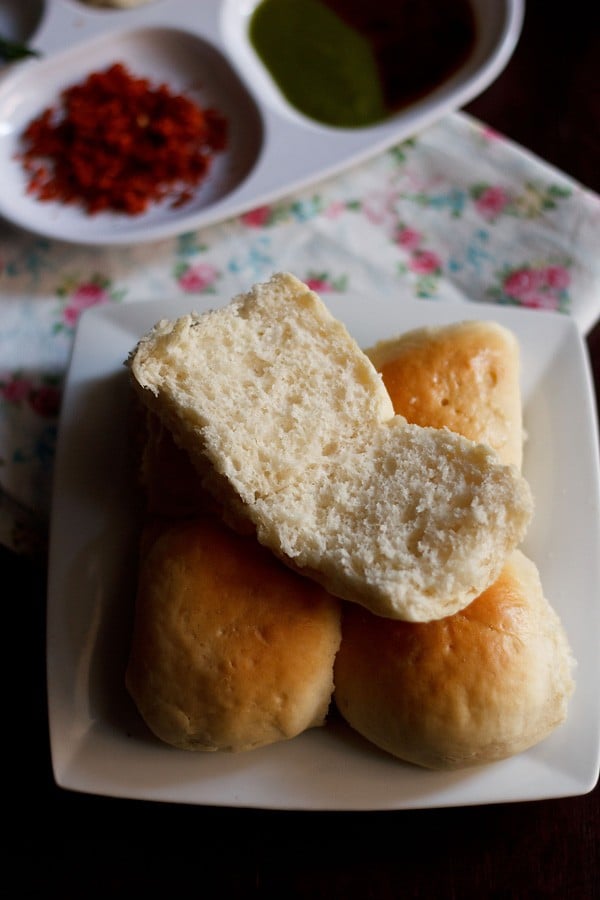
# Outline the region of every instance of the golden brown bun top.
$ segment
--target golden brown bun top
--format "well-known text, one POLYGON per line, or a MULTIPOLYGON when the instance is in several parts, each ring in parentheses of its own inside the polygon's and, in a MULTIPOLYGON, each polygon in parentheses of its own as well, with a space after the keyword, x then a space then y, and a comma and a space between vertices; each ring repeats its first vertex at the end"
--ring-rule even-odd
POLYGON ((357 731, 377 745, 400 758, 430 768, 455 768, 502 759, 526 749, 549 734, 566 716, 567 701, 573 689, 570 651, 559 619, 543 595, 536 566, 517 550, 496 582, 460 613, 431 623, 391 622, 349 605, 344 608, 342 642, 335 666, 336 701, 342 714, 357 731))
POLYGON ((380 372, 396 412, 414 424, 439 428, 446 427, 472 440, 491 446, 504 462, 521 466, 523 440, 518 343, 512 333, 496 323, 480 321, 458 323, 447 326, 421 328, 380 343, 365 351, 380 372))
POLYGON ((135 624, 126 679, 127 687, 146 723, 159 738, 179 748, 205 750, 244 750, 292 737, 307 728, 324 724, 333 689, 333 663, 340 639, 340 604, 319 587, 287 569, 251 538, 238 536, 209 517, 179 522, 149 521, 142 540, 135 624))

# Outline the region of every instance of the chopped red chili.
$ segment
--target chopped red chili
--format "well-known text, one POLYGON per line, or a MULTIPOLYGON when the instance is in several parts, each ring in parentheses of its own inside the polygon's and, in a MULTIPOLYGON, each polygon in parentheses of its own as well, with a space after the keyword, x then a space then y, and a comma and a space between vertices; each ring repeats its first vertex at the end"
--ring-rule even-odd
POLYGON ((194 189, 207 175, 213 156, 226 148, 227 124, 223 115, 214 108, 203 109, 186 96, 174 93, 165 85, 153 86, 148 79, 133 76, 122 63, 116 63, 104 71, 91 73, 82 83, 71 86, 62 93, 60 104, 47 109, 29 124, 23 134, 23 148, 20 156, 28 176, 28 192, 40 200, 82 205, 91 214, 108 210, 134 215, 142 213, 152 204, 171 196, 173 206, 179 206, 191 199, 194 189))

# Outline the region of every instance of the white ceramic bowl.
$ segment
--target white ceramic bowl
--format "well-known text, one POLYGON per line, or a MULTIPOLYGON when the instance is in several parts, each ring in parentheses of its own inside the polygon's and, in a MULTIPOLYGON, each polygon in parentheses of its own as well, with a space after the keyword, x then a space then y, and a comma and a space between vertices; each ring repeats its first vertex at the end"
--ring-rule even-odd
POLYGON ((519 36, 523 14, 523 0, 471 0, 476 18, 476 38, 471 55, 457 71, 429 94, 384 121, 368 127, 350 129, 325 126, 305 117, 286 102, 252 47, 247 34, 249 19, 259 0, 204 0, 198 5, 185 0, 157 0, 130 10, 98 9, 73 0, 46 0, 40 21, 29 43, 41 56, 8 66, 0 78, 0 215, 19 226, 48 237, 89 245, 113 245, 151 241, 192 230, 261 205, 356 163, 411 136, 446 113, 468 103, 495 79, 511 56, 519 36), (43 110, 57 101, 60 91, 117 61, 125 61, 132 72, 156 82, 164 82, 177 92, 185 91, 202 105, 214 105, 229 118, 229 138, 226 150, 216 156, 209 176, 197 189, 191 202, 174 210, 166 201, 138 217, 106 212, 92 216, 76 206, 37 200, 26 192, 26 176, 16 154, 23 129, 43 110))

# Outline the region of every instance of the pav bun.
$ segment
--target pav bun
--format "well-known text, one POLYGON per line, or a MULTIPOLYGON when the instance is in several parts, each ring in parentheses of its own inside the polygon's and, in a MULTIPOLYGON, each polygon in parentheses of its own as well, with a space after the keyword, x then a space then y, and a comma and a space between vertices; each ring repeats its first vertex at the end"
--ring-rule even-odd
POLYGON ((294 737, 304 730, 324 724, 332 696, 334 658, 340 642, 340 603, 313 582, 292 572, 253 539, 236 534, 211 517, 147 523, 142 543, 135 620, 125 684, 147 726, 162 740, 180 749, 211 751, 244 751, 294 737))
POLYGON ((335 664, 336 704, 343 717, 355 730, 377 746, 403 760, 431 769, 453 769, 500 760, 521 752, 542 740, 564 721, 573 687, 571 652, 560 620, 544 596, 536 565, 516 550, 497 581, 462 612, 431 623, 396 622, 374 616, 353 605, 344 608, 342 642, 335 664))

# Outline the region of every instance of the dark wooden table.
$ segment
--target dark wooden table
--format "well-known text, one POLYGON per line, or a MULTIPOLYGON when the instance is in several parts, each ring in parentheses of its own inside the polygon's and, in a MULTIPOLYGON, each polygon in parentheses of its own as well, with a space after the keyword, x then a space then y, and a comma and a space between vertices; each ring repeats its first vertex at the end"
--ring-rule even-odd
MULTIPOLYGON (((3 656, 8 663, 4 684, 4 824, 9 836, 4 882, 16 876, 7 896, 85 898, 127 896, 248 898, 357 898, 371 900, 399 898, 479 898, 556 898, 560 900, 593 900, 600 897, 600 787, 580 798, 444 810, 333 814, 260 812, 156 804, 79 795, 59 790, 52 780, 47 732, 44 635, 45 569, 0 550, 3 605, 3 656)), ((600 191, 600 139, 598 2, 583 0, 529 0, 523 36, 512 61, 496 83, 467 110, 595 190, 600 191)), ((597 392, 600 397, 600 327, 588 338, 597 392)))

